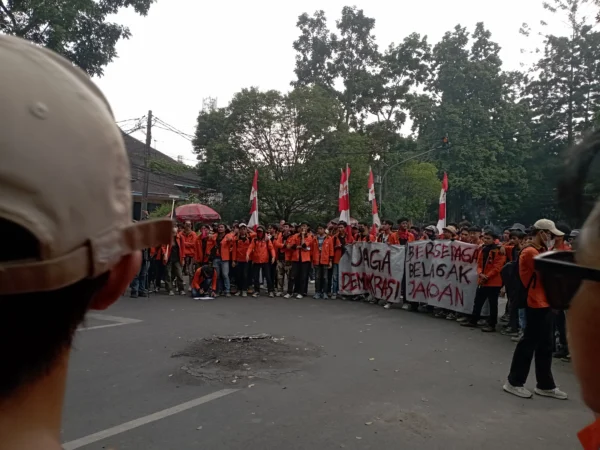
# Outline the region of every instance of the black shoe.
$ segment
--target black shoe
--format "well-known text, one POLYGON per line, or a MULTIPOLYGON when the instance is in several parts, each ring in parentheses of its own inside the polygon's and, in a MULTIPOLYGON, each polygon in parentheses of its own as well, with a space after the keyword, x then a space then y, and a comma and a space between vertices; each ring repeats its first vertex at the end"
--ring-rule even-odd
POLYGON ((519 335, 519 331, 517 329, 513 329, 509 327, 507 327, 503 329, 502 328, 501 333, 502 335, 514 337, 519 335))
POLYGON ((148 297, 148 293, 144 291, 145 292, 140 291, 139 293, 139 297, 148 297))
POLYGON ((138 292, 132 291, 130 294, 130 298, 138 298, 138 292))
POLYGON ((477 324, 476 323, 468 322, 462 322, 464 323, 460 323, 461 328, 462 327, 477 328, 477 324))
POLYGON ((482 327, 481 330, 483 332, 489 333, 493 332, 496 332, 496 328, 489 325, 482 327))

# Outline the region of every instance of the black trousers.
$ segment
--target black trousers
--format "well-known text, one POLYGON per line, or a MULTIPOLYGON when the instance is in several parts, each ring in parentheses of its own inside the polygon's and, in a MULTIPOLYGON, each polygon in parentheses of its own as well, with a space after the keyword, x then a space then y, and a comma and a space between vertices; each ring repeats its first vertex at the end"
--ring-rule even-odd
POLYGON ((480 286, 477 290, 471 320, 475 325, 481 316, 481 312, 486 300, 488 300, 490 309, 489 325, 495 328, 498 318, 498 299, 501 287, 492 287, 480 286))
POLYGON ((291 290, 291 285, 288 284, 288 294, 297 293, 295 294, 307 295, 308 287, 308 277, 311 264, 310 261, 305 262, 295 261, 292 264, 292 274, 294 290, 291 290))
POLYGON ((165 270, 165 266, 161 260, 155 259, 151 260, 150 271, 149 279, 155 281, 155 286, 157 289, 161 287, 161 282, 163 279, 165 270))
POLYGON ((327 265, 315 265, 315 293, 320 294, 328 294, 330 289, 328 274, 329 269, 327 265))
POLYGON ((261 264, 257 263, 253 263, 253 268, 254 288, 255 292, 260 293, 260 272, 262 268, 263 277, 266 279, 267 283, 268 292, 273 292, 274 288, 273 287, 273 281, 271 277, 271 273, 270 269, 271 263, 263 263, 261 264))
POLYGON ((236 285, 239 292, 244 292, 248 289, 249 283, 249 262, 241 262, 237 261, 235 269, 235 275, 236 285))
POLYGON ((555 317, 555 328, 557 333, 561 351, 569 352, 568 347, 566 325, 566 320, 565 311, 559 311, 555 317))
POLYGON ((526 325, 523 336, 515 349, 508 378, 510 384, 517 387, 524 385, 528 376, 532 361, 535 357, 535 368, 538 389, 548 390, 556 388, 551 369, 552 361, 553 337, 553 323, 554 319, 553 314, 550 308, 534 308, 526 307, 526 325))

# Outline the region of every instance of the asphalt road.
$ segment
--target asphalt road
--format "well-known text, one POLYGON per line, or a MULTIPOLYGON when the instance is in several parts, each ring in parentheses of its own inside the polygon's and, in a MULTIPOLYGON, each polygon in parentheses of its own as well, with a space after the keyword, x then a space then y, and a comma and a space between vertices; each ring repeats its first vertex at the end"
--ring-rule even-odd
MULTIPOLYGON (((160 296, 132 299, 124 297, 105 313, 91 317, 78 334, 71 363, 63 427, 64 448, 138 450, 237 449, 251 450, 280 449, 562 449, 577 449, 576 432, 592 420, 580 399, 570 365, 556 360, 553 367, 557 383, 571 395, 568 402, 538 397, 528 401, 506 394, 501 389, 515 344, 505 337, 459 327, 456 323, 415 313, 340 300, 245 298, 234 297, 199 303, 187 297, 160 296), (244 354, 220 355, 227 347, 219 346, 209 355, 190 355, 190 342, 215 335, 252 334, 267 333, 279 339, 245 361, 244 354), (189 370, 194 363, 199 371, 208 370, 210 377, 189 370)), ((534 389, 533 370, 527 386, 534 389)))

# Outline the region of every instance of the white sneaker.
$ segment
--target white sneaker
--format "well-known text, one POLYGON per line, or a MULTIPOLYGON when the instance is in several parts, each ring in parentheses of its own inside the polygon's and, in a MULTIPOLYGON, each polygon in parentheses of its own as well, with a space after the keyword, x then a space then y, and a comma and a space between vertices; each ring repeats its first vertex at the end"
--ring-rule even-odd
POLYGON ((168 295, 171 296, 175 295, 173 291, 169 291, 168 295))
POLYGON ((241 293, 242 298, 243 297, 247 297, 247 293, 245 291, 241 293))
POLYGON ((286 294, 282 297, 286 299, 292 298, 291 297, 291 295, 290 294, 286 294))
POLYGON ((295 297, 298 299, 302 299, 303 297, 303 295, 301 294, 299 294, 295 297))
POLYGON ((538 395, 542 396, 556 398, 554 399, 566 400, 568 397, 567 393, 564 392, 557 388, 555 388, 550 390, 546 390, 538 389, 537 386, 534 390, 534 392, 538 395))
POLYGON ((411 308, 409 303, 405 303, 403 304, 401 309, 404 310, 410 310, 410 308, 411 308))
POLYGON ((335 295, 337 294, 332 294, 331 297, 331 299, 335 300, 337 296, 335 295))
POLYGON ((315 284, 315 280, 310 280, 309 283, 311 284, 315 284))
POLYGON ((504 391, 505 391, 519 397, 524 398, 532 398, 533 394, 527 389, 523 386, 519 387, 512 386, 509 382, 506 382, 503 386, 504 391))
POLYGON ((387 303, 384 305, 384 309, 390 309, 391 307, 391 303, 387 303))

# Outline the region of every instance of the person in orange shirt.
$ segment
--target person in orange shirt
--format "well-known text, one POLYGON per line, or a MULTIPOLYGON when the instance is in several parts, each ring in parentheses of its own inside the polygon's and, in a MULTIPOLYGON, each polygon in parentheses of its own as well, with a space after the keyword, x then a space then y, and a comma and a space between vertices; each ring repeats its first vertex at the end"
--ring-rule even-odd
POLYGON ((192 229, 192 221, 186 220, 184 224, 184 229, 180 232, 183 243, 183 255, 184 259, 183 270, 183 275, 188 275, 189 287, 188 289, 191 293, 192 285, 192 280, 194 276, 194 269, 195 259, 197 252, 197 243, 196 243, 198 236, 192 229))
POLYGON ((154 280, 154 292, 158 293, 161 285, 161 282, 164 276, 163 252, 162 247, 156 247, 150 249, 151 266, 153 268, 152 273, 154 280))
POLYGON ((195 299, 206 296, 207 297, 214 297, 217 286, 217 274, 215 269, 207 264, 205 264, 198 268, 195 273, 192 282, 192 297, 195 299))
POLYGON ((249 268, 249 263, 247 260, 247 253, 251 243, 252 239, 248 233, 247 226, 245 223, 239 223, 237 230, 238 230, 237 234, 234 238, 232 261, 232 268, 235 268, 235 277, 237 288, 236 296, 246 297, 250 279, 249 268))
POLYGON ((177 227, 173 227, 173 238, 171 244, 167 246, 163 244, 162 248, 163 262, 166 266, 165 277, 165 284, 169 295, 174 295, 173 284, 171 283, 175 280, 177 289, 180 295, 185 295, 183 280, 182 268, 184 261, 183 251, 184 245, 182 237, 177 227))
POLYGON ((332 268, 333 264, 333 258, 334 254, 333 247, 333 238, 325 234, 325 225, 317 225, 317 233, 314 239, 312 262, 315 269, 315 294, 313 298, 318 299, 328 299, 329 286, 328 285, 328 270, 332 268))
POLYGON ((399 241, 396 233, 393 233, 392 230, 393 222, 390 220, 384 220, 381 225, 381 229, 377 237, 376 242, 386 243, 392 245, 398 245, 399 241))
POLYGON ((370 235, 370 231, 369 226, 368 228, 366 224, 359 224, 359 233, 356 238, 354 242, 374 242, 375 240, 375 236, 371 234, 370 235))
MULTIPOLYGON (((307 295, 309 270, 310 270, 313 239, 312 235, 308 231, 308 223, 302 222, 300 226, 300 232, 292 236, 288 241, 287 248, 293 250, 292 257, 292 265, 293 291, 296 295, 296 298, 301 299, 307 295)), ((292 294, 288 285, 288 292, 283 298, 291 298, 292 294)))
POLYGON ((409 218, 402 218, 398 220, 398 230, 396 233, 397 238, 400 245, 404 245, 410 242, 415 241, 415 236, 408 230, 409 224, 409 218))
MULTIPOLYGON (((234 232, 228 233, 227 232, 224 224, 219 224, 217 228, 217 233, 210 237, 210 252, 209 261, 212 261, 213 266, 217 270, 219 294, 227 297, 231 297, 230 290, 230 284, 229 273, 231 256, 234 236, 234 232)), ((209 248, 209 244, 207 242, 207 252, 209 248)))
POLYGON ((287 223, 283 223, 277 237, 274 242, 274 246, 276 251, 277 261, 277 275, 276 296, 282 296, 284 291, 284 285, 287 278, 288 288, 291 291, 293 287, 293 282, 291 278, 292 258, 292 252, 294 251, 287 248, 287 240, 292 237, 292 233, 290 231, 290 225, 287 223))
POLYGON ((340 221, 335 227, 333 237, 334 254, 333 263, 331 271, 331 298, 336 300, 339 289, 339 262, 343 254, 346 245, 353 243, 353 238, 346 233, 347 229, 347 225, 344 221, 340 221))
POLYGON ((254 290, 253 297, 258 297, 260 294, 260 277, 261 271, 267 282, 269 297, 274 297, 273 281, 271 277, 270 265, 275 261, 275 251, 273 246, 271 240, 267 238, 264 227, 260 224, 256 230, 256 236, 249 245, 246 255, 246 261, 252 260, 253 264, 253 268, 254 290))
POLYGON ((503 389, 507 392, 523 398, 531 398, 532 394, 524 385, 527 379, 532 361, 535 354, 535 367, 537 385, 534 391, 538 395, 560 399, 567 399, 567 394, 557 388, 551 371, 553 343, 552 339, 553 323, 553 314, 547 299, 539 276, 534 266, 535 257, 546 251, 553 235, 558 237, 564 234, 557 229, 553 221, 546 219, 540 219, 532 227, 533 242, 522 250, 519 257, 519 277, 527 300, 526 315, 526 322, 523 336, 515 349, 507 382, 503 385, 503 389))
POLYGON ((477 327, 477 323, 480 318, 482 309, 487 299, 490 309, 490 315, 488 324, 480 329, 484 332, 495 332, 498 318, 498 299, 501 288, 503 284, 501 276, 501 271, 506 261, 506 257, 503 250, 495 241, 498 237, 497 233, 492 230, 486 230, 483 235, 484 245, 478 256, 477 265, 477 270, 479 277, 478 286, 475 298, 472 315, 469 321, 461 323, 461 326, 470 327, 477 327))

